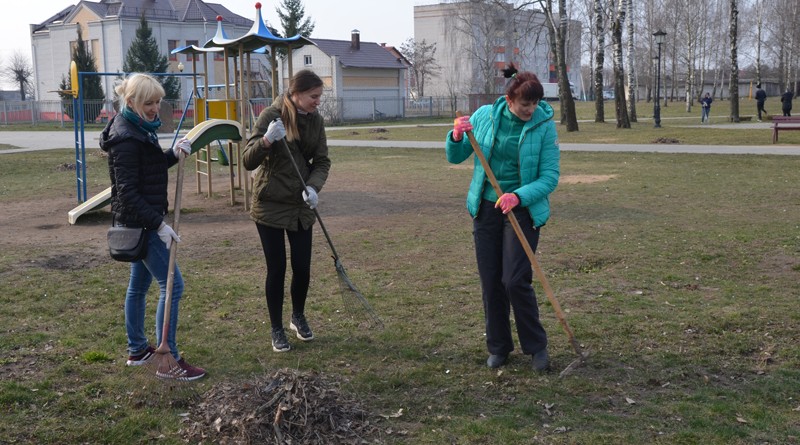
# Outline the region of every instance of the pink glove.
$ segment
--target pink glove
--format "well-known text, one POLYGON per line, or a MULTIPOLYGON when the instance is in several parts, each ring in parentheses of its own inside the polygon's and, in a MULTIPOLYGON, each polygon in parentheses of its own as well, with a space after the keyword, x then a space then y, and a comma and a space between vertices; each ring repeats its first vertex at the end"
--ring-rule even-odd
POLYGON ((457 142, 462 140, 464 133, 473 129, 472 125, 469 121, 469 116, 463 116, 455 119, 454 122, 454 127, 452 135, 453 140, 457 142))
POLYGON ((502 210, 503 214, 507 214, 509 212, 515 207, 521 203, 517 195, 513 193, 505 193, 496 201, 495 208, 499 208, 502 210))

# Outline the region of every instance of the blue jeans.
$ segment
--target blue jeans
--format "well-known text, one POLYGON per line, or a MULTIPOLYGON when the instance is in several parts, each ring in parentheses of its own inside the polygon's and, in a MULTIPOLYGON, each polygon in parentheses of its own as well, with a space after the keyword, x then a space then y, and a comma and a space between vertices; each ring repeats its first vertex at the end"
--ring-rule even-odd
MULTIPOLYGON (((130 355, 136 355, 144 351, 149 345, 144 326, 147 293, 154 276, 157 281, 160 289, 160 295, 156 315, 156 346, 161 343, 169 261, 169 251, 158 236, 156 231, 147 231, 148 241, 148 252, 145 259, 131 263, 131 273, 125 300, 125 319, 128 342, 128 351, 130 355)), ((176 333, 179 303, 184 289, 184 283, 179 269, 176 263, 175 270, 167 342, 173 355, 176 360, 180 359, 176 344, 176 333)))
POLYGON ((702 107, 702 109, 701 122, 705 122, 709 120, 709 116, 710 108, 708 107, 702 107))

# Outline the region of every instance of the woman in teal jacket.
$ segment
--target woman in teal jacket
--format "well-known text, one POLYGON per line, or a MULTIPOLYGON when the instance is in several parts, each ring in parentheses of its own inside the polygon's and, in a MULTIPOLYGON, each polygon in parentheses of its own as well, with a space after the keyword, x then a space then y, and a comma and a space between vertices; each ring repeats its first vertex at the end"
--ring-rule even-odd
POLYGON ((490 354, 486 364, 494 369, 505 364, 514 346, 511 333, 510 312, 513 307, 520 345, 523 353, 532 356, 532 365, 537 372, 549 369, 546 332, 540 322, 537 302, 532 283, 533 276, 530 262, 505 214, 513 211, 533 251, 537 246, 541 227, 546 223, 550 215, 549 196, 558 184, 560 155, 552 107, 542 100, 543 88, 537 77, 529 72, 517 72, 516 66, 510 65, 503 73, 511 78, 504 97, 499 98, 494 104, 480 107, 471 117, 458 118, 446 141, 446 156, 450 163, 458 164, 469 158, 474 152, 464 132, 472 130, 503 192, 502 196, 497 196, 478 158, 474 159, 474 171, 467 197, 467 208, 473 219, 473 232, 484 307, 487 348, 490 354))

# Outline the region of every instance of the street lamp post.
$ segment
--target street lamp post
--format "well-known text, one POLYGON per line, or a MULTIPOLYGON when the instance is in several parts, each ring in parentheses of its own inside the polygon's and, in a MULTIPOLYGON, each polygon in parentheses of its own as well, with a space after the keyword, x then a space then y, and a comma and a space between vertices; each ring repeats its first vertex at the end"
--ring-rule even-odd
MULTIPOLYGON (((181 76, 179 79, 180 92, 180 96, 183 97, 184 93, 183 88, 183 81, 181 76)), ((177 66, 178 69, 180 73, 184 73, 183 72, 185 68, 184 64, 180 61, 177 66)))
POLYGON ((655 58, 657 63, 656 76, 656 95, 654 103, 654 128, 661 128, 660 121, 661 123, 660 114, 660 91, 661 69, 661 46, 665 40, 666 32, 659 30, 653 34, 656 45, 657 43, 658 54, 655 58))

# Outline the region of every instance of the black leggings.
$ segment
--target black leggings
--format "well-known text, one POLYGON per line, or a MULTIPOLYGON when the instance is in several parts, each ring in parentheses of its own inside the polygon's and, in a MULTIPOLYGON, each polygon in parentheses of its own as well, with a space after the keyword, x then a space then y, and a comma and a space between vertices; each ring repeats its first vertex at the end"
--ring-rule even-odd
POLYGON ((256 223, 266 261, 267 271, 265 286, 266 301, 272 328, 283 328, 283 311, 284 291, 286 268, 286 251, 284 233, 287 235, 290 247, 292 274, 290 290, 293 314, 303 314, 309 287, 312 245, 312 227, 295 231, 273 228, 256 223))

